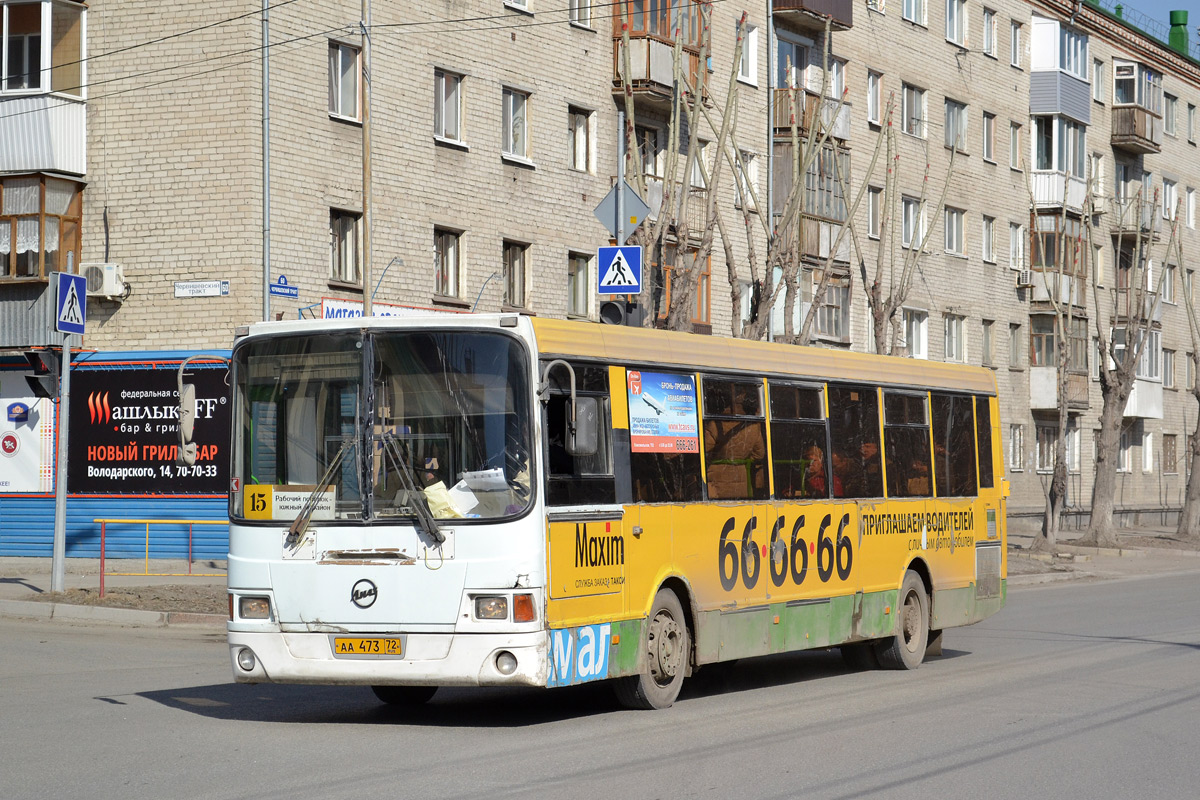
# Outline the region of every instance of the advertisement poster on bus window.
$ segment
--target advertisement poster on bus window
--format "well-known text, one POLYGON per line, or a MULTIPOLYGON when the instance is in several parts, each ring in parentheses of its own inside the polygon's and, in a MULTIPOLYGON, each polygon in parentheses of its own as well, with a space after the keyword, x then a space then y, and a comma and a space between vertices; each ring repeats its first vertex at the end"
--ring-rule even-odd
POLYGON ((699 453, 698 420, 695 381, 693 375, 629 371, 627 375, 631 446, 632 452, 699 453))

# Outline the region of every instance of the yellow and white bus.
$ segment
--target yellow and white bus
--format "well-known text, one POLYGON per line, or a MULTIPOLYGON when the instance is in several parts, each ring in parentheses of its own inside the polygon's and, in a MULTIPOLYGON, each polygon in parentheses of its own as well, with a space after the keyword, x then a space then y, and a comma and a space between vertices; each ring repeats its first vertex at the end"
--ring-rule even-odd
POLYGON ((839 646, 852 663, 913 669, 940 644, 941 631, 991 616, 1005 603, 1005 503, 995 382, 990 370, 960 365, 512 315, 445 316, 256 324, 234 345, 228 642, 237 681, 369 685, 385 703, 419 703, 445 685, 562 686, 610 678, 626 705, 658 709, 674 703, 686 675, 706 664, 793 650, 839 646))

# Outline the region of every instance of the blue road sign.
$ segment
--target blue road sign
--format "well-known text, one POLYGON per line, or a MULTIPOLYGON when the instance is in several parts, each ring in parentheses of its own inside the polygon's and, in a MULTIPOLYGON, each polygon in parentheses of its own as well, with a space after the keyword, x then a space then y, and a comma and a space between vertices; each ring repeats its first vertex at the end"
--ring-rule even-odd
POLYGON ((276 283, 269 285, 269 291, 271 295, 293 298, 298 298, 298 287, 289 285, 286 276, 281 274, 278 278, 276 283))
POLYGON ((82 275, 57 272, 56 320, 55 329, 60 333, 81 335, 85 334, 86 312, 86 278, 82 275))
POLYGON ((599 281, 598 294, 635 294, 641 292, 643 253, 641 246, 611 246, 598 248, 598 273, 599 281))

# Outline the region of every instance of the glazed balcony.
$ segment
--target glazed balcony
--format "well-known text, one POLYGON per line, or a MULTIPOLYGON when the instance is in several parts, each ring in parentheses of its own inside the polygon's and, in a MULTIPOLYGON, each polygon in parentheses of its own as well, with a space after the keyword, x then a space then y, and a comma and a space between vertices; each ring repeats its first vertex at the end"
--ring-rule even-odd
POLYGON ((775 17, 797 28, 818 32, 824 30, 826 17, 830 20, 831 31, 848 31, 853 25, 853 0, 772 0, 772 10, 775 17))
POLYGON ((774 136, 777 141, 791 141, 793 119, 798 126, 798 134, 806 138, 811 127, 819 122, 822 127, 829 128, 831 137, 843 141, 850 136, 850 104, 842 103, 840 107, 837 100, 823 97, 806 89, 794 88, 774 89, 772 120, 774 136))
MULTIPOLYGON (((1030 367, 1030 409, 1035 410, 1054 410, 1058 408, 1058 369, 1051 367, 1030 367)), ((1084 410, 1089 407, 1089 380, 1086 374, 1068 372, 1065 390, 1067 408, 1073 411, 1084 410)))
POLYGON ((1079 214, 1083 213, 1087 190, 1086 182, 1080 178, 1060 172, 1046 172, 1034 171, 1032 175, 1032 186, 1035 207, 1039 209, 1060 209, 1064 207, 1069 211, 1079 214))

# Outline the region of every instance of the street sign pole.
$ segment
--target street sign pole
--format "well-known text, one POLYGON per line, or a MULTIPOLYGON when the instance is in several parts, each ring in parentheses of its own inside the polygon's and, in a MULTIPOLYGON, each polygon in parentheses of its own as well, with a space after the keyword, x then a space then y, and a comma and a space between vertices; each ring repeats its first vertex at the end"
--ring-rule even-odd
POLYGON ((67 458, 71 353, 70 334, 63 333, 59 383, 60 391, 57 405, 58 421, 58 435, 56 465, 54 530, 53 538, 52 559, 51 592, 65 592, 65 561, 67 458))
POLYGON ((618 166, 617 193, 617 224, 616 243, 618 247, 625 244, 624 185, 625 181, 625 118, 624 111, 618 111, 618 166))

